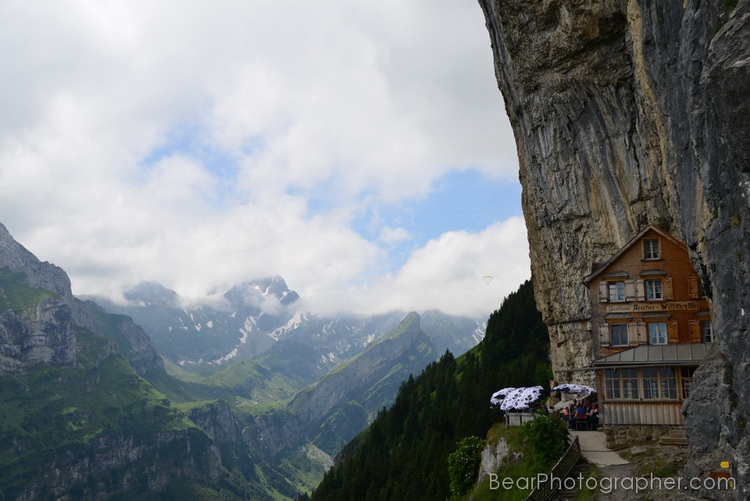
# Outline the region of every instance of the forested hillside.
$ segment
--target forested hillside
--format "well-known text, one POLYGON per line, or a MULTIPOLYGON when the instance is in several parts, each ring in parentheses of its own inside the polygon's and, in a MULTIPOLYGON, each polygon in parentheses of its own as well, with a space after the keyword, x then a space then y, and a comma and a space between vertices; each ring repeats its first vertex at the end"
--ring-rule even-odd
POLYGON ((336 466, 327 473, 323 481, 312 495, 313 500, 447 499, 450 495, 447 458, 461 438, 471 436, 484 437, 490 426, 501 418, 500 411, 489 409, 489 397, 498 388, 510 386, 547 385, 552 377, 548 356, 549 344, 547 329, 534 303, 532 283, 527 281, 518 290, 507 297, 500 308, 490 315, 484 340, 473 349, 457 359, 447 351, 439 361, 430 364, 418 377, 411 377, 403 383, 394 404, 390 409, 381 411, 370 427, 346 446, 339 455, 336 466))

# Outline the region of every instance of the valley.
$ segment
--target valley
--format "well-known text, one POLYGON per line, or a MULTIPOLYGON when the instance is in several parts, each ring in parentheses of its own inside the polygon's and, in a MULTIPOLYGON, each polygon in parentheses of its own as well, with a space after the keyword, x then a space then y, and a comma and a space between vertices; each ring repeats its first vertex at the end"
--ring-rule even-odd
POLYGON ((74 298, 64 271, 33 256, 0 225, 0 290, 4 308, 0 320, 0 397, 6 418, 0 430, 0 489, 7 498, 81 495, 85 497, 156 492, 205 499, 216 498, 290 499, 314 489, 340 449, 392 403, 402 383, 448 351, 464 352, 481 340, 484 326, 473 320, 434 312, 324 318, 300 311, 299 296, 278 277, 233 287, 215 303, 186 307, 175 293, 155 283, 142 284, 126 294, 129 302, 119 307, 103 298, 74 298))

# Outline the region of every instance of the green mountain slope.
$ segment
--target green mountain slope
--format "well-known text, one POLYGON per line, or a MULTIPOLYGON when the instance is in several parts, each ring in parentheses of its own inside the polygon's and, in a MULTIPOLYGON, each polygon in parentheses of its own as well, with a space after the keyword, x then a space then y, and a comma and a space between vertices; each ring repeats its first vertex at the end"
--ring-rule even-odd
MULTIPOLYGON (((221 440, 215 440, 220 449, 233 450, 238 440, 245 442, 247 450, 256 451, 259 456, 257 472, 259 476, 280 495, 294 497, 300 491, 310 490, 320 482, 327 467, 331 467, 333 455, 354 436, 361 431, 383 406, 391 403, 400 384, 413 373, 417 373, 437 356, 429 337, 421 330, 418 315, 410 314, 399 325, 361 353, 297 394, 286 402, 270 405, 236 405, 230 411, 239 428, 253 431, 221 440)), ((205 429, 198 416, 191 412, 191 417, 205 429)))
POLYGON ((0 278, 0 293, 5 300, 0 318, 0 336, 6 364, 14 346, 29 354, 36 350, 49 353, 48 360, 40 360, 28 369, 5 370, 0 376, 0 491, 5 499, 71 496, 90 497, 126 491, 144 493, 167 489, 173 478, 180 477, 208 485, 217 483, 221 477, 220 465, 215 458, 210 439, 160 393, 138 375, 125 358, 116 351, 113 340, 71 323, 65 300, 50 292, 40 293, 38 289, 24 285, 17 275, 5 271, 0 278), (51 346, 49 341, 63 333, 70 333, 75 341, 75 363, 68 363, 52 353, 56 348, 65 353, 70 347, 65 345, 51 346), (39 310, 53 310, 58 323, 39 322, 39 310))
POLYGON ((436 358, 435 348, 420 327, 418 315, 409 315, 400 325, 357 356, 282 404, 252 406, 244 398, 263 388, 282 388, 291 393, 293 388, 278 380, 259 361, 243 360, 198 382, 183 382, 169 376, 142 331, 126 316, 108 314, 91 304, 74 303, 88 312, 87 329, 73 321, 64 299, 51 292, 24 286, 22 275, 0 274, 0 296, 6 299, 7 310, 0 318, 0 331, 18 337, 32 338, 40 322, 32 321, 37 309, 57 309, 58 324, 48 333, 64 337, 58 348, 64 352, 72 346, 74 357, 62 364, 54 356, 23 371, 0 374, 0 404, 4 418, 0 428, 0 492, 7 498, 38 497, 167 496, 202 499, 215 497, 265 499, 289 498, 318 484, 336 451, 367 425, 377 410, 391 402, 401 382, 436 358), (224 397, 235 405, 215 398, 224 397), (202 397, 209 402, 193 402, 202 397))
POLYGON ((499 411, 489 409, 489 396, 498 389, 507 386, 546 385, 551 378, 548 356, 548 333, 534 304, 532 284, 526 281, 516 293, 508 296, 501 307, 490 316, 485 338, 479 345, 457 360, 448 352, 439 361, 432 363, 417 377, 409 378, 401 387, 395 402, 389 410, 380 412, 369 428, 346 446, 337 458, 337 466, 326 474, 324 479, 312 495, 313 500, 447 499, 450 494, 446 459, 461 438, 472 436, 483 437, 493 422, 500 418, 499 411))
POLYGON ((0 376, 3 424, 0 428, 0 489, 8 500, 24 496, 35 498, 55 497, 68 494, 74 497, 99 495, 127 491, 145 493, 161 490, 176 476, 211 484, 218 480, 220 473, 210 439, 194 424, 134 372, 125 359, 118 355, 110 355, 97 366, 84 361, 79 367, 61 368, 42 363, 25 376, 0 376))
MULTIPOLYGON (((402 381, 426 367, 439 354, 429 336, 421 329, 419 316, 411 313, 392 331, 364 336, 375 341, 313 384, 297 392, 300 382, 275 373, 265 360, 241 360, 207 376, 185 372, 183 381, 170 375, 146 333, 127 316, 107 313, 93 302, 83 302, 72 296, 69 279, 62 269, 39 260, 14 240, 0 223, 0 471, 0 499, 289 499, 318 485, 338 449, 359 432, 383 407, 391 404, 402 381)), ((327 330, 343 336, 349 328, 325 324, 327 330)), ((446 332, 460 328, 439 318, 446 332)), ((179 372, 181 366, 172 364, 169 370, 179 372)))
POLYGON ((0 224, 0 499, 155 499, 159 497, 193 499, 272 499, 223 467, 212 439, 143 377, 168 377, 146 334, 127 317, 109 315, 72 297, 68 276, 57 266, 41 262, 13 239, 0 224))

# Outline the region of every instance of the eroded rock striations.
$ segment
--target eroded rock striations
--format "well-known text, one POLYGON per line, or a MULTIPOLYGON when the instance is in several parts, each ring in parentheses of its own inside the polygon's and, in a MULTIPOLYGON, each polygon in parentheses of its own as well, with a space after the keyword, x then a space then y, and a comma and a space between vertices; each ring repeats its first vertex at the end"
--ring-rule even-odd
MULTIPOLYGON (((744 499, 750 494, 750 459, 748 425, 750 409, 750 341, 747 336, 750 301, 750 120, 750 3, 685 0, 579 0, 569 1, 481 0, 495 56, 496 74, 516 138, 537 303, 550 329, 554 370, 586 366, 591 356, 590 304, 582 278, 613 254, 647 224, 654 224, 685 241, 712 301, 713 326, 718 338, 713 354, 696 375, 695 390, 685 409, 691 454, 685 475, 698 477, 716 468, 720 460, 732 460, 738 484, 737 497, 744 499)), ((695 497, 710 498, 718 493, 694 492, 695 497)))

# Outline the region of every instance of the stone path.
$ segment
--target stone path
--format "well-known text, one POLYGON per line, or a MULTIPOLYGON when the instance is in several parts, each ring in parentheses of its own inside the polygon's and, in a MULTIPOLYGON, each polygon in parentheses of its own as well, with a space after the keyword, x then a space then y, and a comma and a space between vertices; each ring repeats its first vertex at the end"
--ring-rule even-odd
POLYGON ((570 435, 578 436, 582 455, 591 463, 599 467, 629 464, 630 463, 614 451, 607 449, 605 434, 600 431, 569 431, 570 435))
MULTIPOLYGON (((631 476, 631 472, 630 463, 614 451, 607 448, 605 434, 600 431, 569 431, 570 434, 579 438, 582 456, 591 463, 597 466, 603 477, 607 477, 611 479, 627 477, 631 476)), ((627 491, 622 489, 618 487, 610 491, 597 493, 596 499, 605 499, 608 501, 625 501, 634 499, 632 491, 627 491)))

